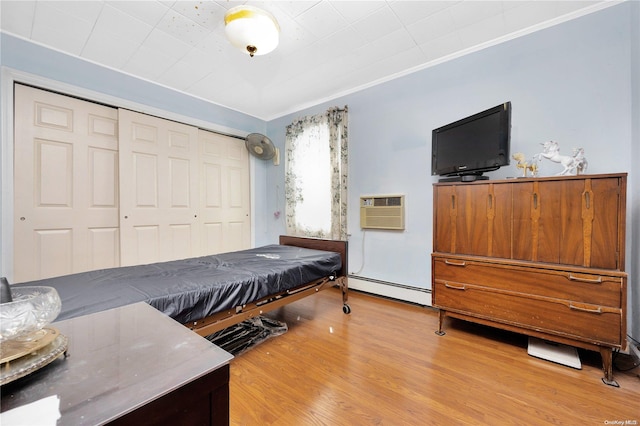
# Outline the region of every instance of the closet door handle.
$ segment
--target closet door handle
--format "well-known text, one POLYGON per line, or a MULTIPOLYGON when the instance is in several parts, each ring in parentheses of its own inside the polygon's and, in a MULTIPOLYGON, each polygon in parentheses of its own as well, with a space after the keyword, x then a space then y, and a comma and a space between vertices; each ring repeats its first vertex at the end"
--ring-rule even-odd
POLYGON ((453 284, 446 282, 444 283, 446 288, 457 290, 466 290, 466 286, 463 284, 453 284))
POLYGON ((602 311, 601 307, 597 306, 598 307, 582 306, 574 305, 574 304, 570 302, 569 307, 570 309, 578 311, 597 314, 601 314, 603 312, 602 311))
POLYGON ((594 283, 599 284, 597 283, 602 283, 602 277, 598 277, 594 279, 584 278, 573 276, 571 273, 569 276, 569 280, 574 281, 589 283, 594 283))
POLYGON ((456 262, 445 259, 445 264, 453 266, 458 266, 462 267, 466 266, 466 262, 462 261, 463 262, 456 262))

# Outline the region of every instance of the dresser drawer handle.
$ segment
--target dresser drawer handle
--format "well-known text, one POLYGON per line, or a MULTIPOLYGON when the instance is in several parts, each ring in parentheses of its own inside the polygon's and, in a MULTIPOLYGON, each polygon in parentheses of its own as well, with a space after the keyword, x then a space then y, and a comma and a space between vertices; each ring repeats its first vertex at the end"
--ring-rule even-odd
POLYGON ((463 262, 456 262, 445 259, 445 264, 453 266, 459 266, 463 267, 466 266, 466 262, 462 261, 463 262))
POLYGON ((450 289, 459 290, 466 290, 466 288, 464 284, 456 285, 457 284, 452 284, 445 282, 445 287, 450 289))
POLYGON ((570 274, 569 276, 569 280, 582 282, 589 283, 602 283, 602 277, 598 277, 594 279, 582 278, 574 276, 570 274))
POLYGON ((570 309, 585 312, 598 314, 602 313, 601 307, 597 307, 593 308, 585 306, 577 306, 571 303, 569 304, 570 309))

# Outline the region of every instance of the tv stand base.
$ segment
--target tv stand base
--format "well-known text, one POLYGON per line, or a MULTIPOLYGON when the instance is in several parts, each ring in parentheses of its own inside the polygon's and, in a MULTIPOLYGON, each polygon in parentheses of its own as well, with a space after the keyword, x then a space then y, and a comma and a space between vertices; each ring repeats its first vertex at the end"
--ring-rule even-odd
POLYGON ((469 174, 471 175, 465 175, 449 177, 440 178, 437 182, 472 182, 478 180, 488 180, 489 176, 469 174))

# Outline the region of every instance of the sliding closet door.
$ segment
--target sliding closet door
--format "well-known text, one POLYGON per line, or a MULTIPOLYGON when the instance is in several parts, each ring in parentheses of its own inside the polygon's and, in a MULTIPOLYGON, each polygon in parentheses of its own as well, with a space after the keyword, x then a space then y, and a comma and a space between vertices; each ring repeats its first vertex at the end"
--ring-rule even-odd
POLYGON ((224 136, 209 131, 199 130, 200 158, 200 179, 201 219, 200 223, 202 243, 202 254, 213 254, 250 248, 250 194, 249 161, 248 152, 242 139, 224 136))
POLYGON ((120 214, 121 262, 123 266, 171 260, 197 256, 200 242, 197 224, 198 220, 198 128, 143 114, 121 109, 119 113, 120 155, 120 214))
POLYGON ((113 108, 74 98, 16 84, 15 111, 14 283, 103 268, 156 262, 250 248, 250 198, 249 159, 243 140, 200 130, 195 127, 126 110, 113 108))
POLYGON ((117 150, 118 146, 117 124, 118 114, 116 109, 21 85, 15 85, 14 179, 14 283, 119 265, 117 150))

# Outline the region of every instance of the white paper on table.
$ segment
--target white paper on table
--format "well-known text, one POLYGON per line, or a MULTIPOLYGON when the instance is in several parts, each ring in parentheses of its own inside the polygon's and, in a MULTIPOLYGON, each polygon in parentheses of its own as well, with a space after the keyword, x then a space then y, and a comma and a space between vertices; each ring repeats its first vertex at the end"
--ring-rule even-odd
POLYGON ((57 421, 61 416, 59 409, 60 401, 58 395, 53 395, 25 405, 0 413, 0 424, 3 426, 43 426, 56 425, 57 421))

